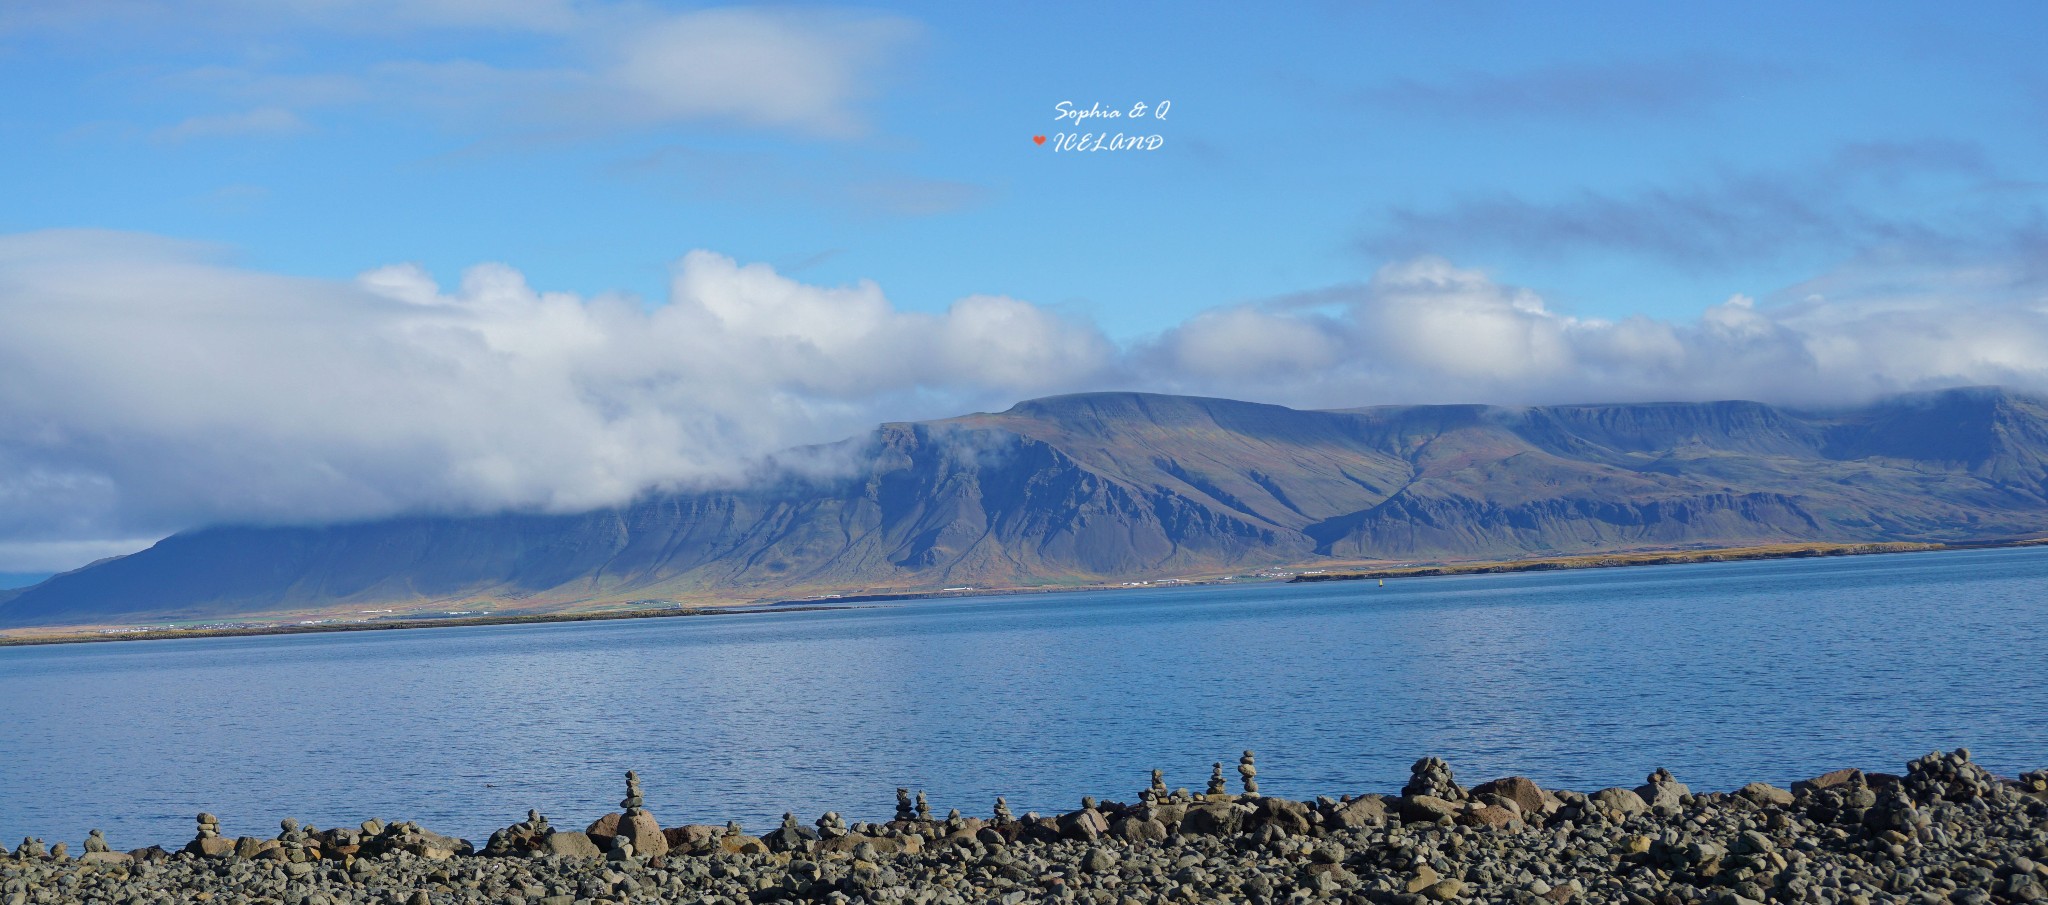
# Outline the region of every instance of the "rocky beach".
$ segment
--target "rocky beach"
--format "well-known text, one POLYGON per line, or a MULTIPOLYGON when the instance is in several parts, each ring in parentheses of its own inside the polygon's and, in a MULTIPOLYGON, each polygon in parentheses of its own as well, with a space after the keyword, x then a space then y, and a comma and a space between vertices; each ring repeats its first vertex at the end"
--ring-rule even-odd
POLYGON ((210 814, 200 814, 189 842, 119 852, 96 830, 77 849, 31 836, 0 861, 0 902, 339 905, 343 903, 557 905, 798 902, 965 903, 1343 902, 1406 905, 1447 902, 1747 905, 1768 902, 1838 905, 1984 905, 2041 901, 2048 886, 2048 770, 1997 778, 1960 750, 1914 759, 1900 775, 1839 770, 1782 788, 1756 782, 1730 792, 1696 792, 1661 768, 1640 785, 1581 792, 1543 789, 1522 776, 1463 785, 1440 758, 1422 758, 1399 794, 1352 794, 1301 801, 1259 795, 1254 753, 1239 758, 1234 792, 1219 761, 1199 794, 1169 787, 1160 773, 1128 803, 1085 797, 1071 813, 1017 814, 999 797, 985 818, 935 814, 924 794, 898 789, 895 817, 885 823, 848 822, 832 811, 808 822, 791 815, 758 836, 733 823, 664 826, 631 772, 619 809, 579 828, 557 826, 536 811, 477 845, 404 821, 369 820, 356 827, 320 829, 286 818, 274 838, 228 837, 210 814))

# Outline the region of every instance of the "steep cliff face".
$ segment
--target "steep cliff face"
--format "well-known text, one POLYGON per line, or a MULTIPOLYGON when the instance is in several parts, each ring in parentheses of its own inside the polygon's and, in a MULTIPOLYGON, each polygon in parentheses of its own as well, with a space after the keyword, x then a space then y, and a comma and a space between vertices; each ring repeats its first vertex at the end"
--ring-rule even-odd
POLYGON ((1893 399, 1855 410, 1805 413, 1745 402, 1516 408, 1441 406, 1304 411, 1227 400, 1120 393, 1036 399, 1002 413, 884 427, 838 448, 845 466, 826 476, 778 473, 745 486, 651 495, 624 507, 571 515, 418 516, 347 525, 208 528, 176 535, 143 552, 64 575, 0 601, 0 626, 228 617, 342 606, 492 600, 500 607, 542 609, 592 602, 1024 585, 1237 570, 1331 557, 1346 559, 1469 559, 1629 548, 1819 540, 1986 539, 2048 532, 2048 404, 1999 390, 1975 389, 1893 399))

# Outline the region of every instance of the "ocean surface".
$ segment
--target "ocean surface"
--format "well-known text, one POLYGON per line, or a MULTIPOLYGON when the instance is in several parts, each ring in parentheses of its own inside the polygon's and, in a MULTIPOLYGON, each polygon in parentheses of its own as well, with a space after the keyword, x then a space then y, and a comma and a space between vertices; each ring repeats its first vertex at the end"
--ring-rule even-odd
POLYGON ((579 826, 617 807, 625 769, 640 771, 651 811, 666 825, 738 821, 758 833, 791 809, 808 821, 830 806, 851 820, 888 818, 897 786, 927 790, 934 808, 984 816, 999 793, 1017 813, 1073 809, 1082 794, 1131 801, 1157 766, 1170 784, 1200 791, 1212 765, 1256 748, 1263 792, 1286 796, 1397 791, 1418 756, 1446 756, 1464 784, 1515 773, 1574 790, 1636 783, 1660 765, 1700 790, 1789 781, 1843 766, 1895 772, 1920 753, 1963 746, 2000 775, 2048 766, 2048 549, 2016 549, 1304 585, 1248 585, 907 602, 866 608, 591 623, 0 648, 0 839, 79 840, 99 826, 117 848, 183 844, 201 809, 220 815, 226 834, 272 836, 287 815, 324 827, 376 817, 407 819, 478 842, 537 806, 559 826, 579 826))

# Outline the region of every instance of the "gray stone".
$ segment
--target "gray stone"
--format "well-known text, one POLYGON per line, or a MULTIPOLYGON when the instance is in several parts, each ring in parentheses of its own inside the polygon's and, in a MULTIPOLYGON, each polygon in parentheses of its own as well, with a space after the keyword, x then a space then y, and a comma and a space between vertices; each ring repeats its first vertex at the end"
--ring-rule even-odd
POLYGON ((542 850, 548 854, 562 857, 595 859, 602 857, 603 852, 587 833, 575 831, 557 831, 544 839, 542 850))
POLYGON ((1736 794, 1758 806, 1790 807, 1795 801, 1794 793, 1762 782, 1752 782, 1742 787, 1736 794))
POLYGON ((1613 819, 1624 819, 1649 812, 1649 806, 1635 791, 1626 788, 1614 787, 1599 791, 1590 796, 1589 802, 1592 806, 1613 819))
POLYGON ((1340 829, 1358 829, 1363 827, 1385 825, 1388 817, 1388 809, 1384 799, 1378 795, 1363 795, 1337 806, 1328 813, 1328 821, 1340 829))
POLYGON ((1515 803, 1524 816, 1542 815, 1546 809, 1546 800, 1541 789, 1531 780, 1517 776, 1486 782, 1472 788, 1469 793, 1475 797, 1493 795, 1515 803))
POLYGON ((1430 795, 1410 795, 1399 799, 1399 812, 1404 822, 1436 822, 1445 818, 1455 818, 1460 809, 1457 805, 1449 801, 1430 795))

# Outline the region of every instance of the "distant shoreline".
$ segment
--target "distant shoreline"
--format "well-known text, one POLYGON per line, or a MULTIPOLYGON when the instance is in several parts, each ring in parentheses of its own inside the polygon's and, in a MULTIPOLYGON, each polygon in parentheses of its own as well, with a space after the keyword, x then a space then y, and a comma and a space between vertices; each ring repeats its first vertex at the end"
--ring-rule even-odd
MULTIPOLYGON (((728 606, 675 607, 589 613, 513 614, 436 618, 415 618, 376 622, 336 622, 223 628, 157 629, 20 637, 0 637, 0 647, 61 644, 305 634, 602 621, 713 615, 737 615, 767 611, 763 605, 743 604, 728 606)), ((835 603, 776 607, 773 612, 800 612, 854 609, 859 607, 835 603)))
MULTIPOLYGON (((1142 585, 1108 584, 1067 587, 976 589, 968 593, 940 591, 886 591, 723 605, 677 605, 660 608, 594 612, 534 613, 296 624, 181 629, 175 628, 81 632, 35 636, 0 637, 0 648, 65 644, 164 640, 585 622, 694 616, 827 611, 863 608, 881 602, 973 597, 1002 597, 1038 594, 1212 586, 1223 582, 1213 577, 1146 582, 1142 585)), ((1910 542, 1785 544, 1691 550, 1644 551, 1460 563, 1440 563, 1327 573, 1297 573, 1274 583, 1293 584, 1645 566, 2007 548, 2048 545, 2048 536, 1961 544, 1910 542)))
POLYGON ((1956 551, 2048 545, 2048 537, 1961 544, 1906 542, 1788 544, 1678 551, 1646 551, 1627 553, 1587 554, 1519 560, 1427 565, 1334 573, 1295 575, 1287 583, 1303 583, 1567 570, 1851 556, 1899 553, 1956 551))

